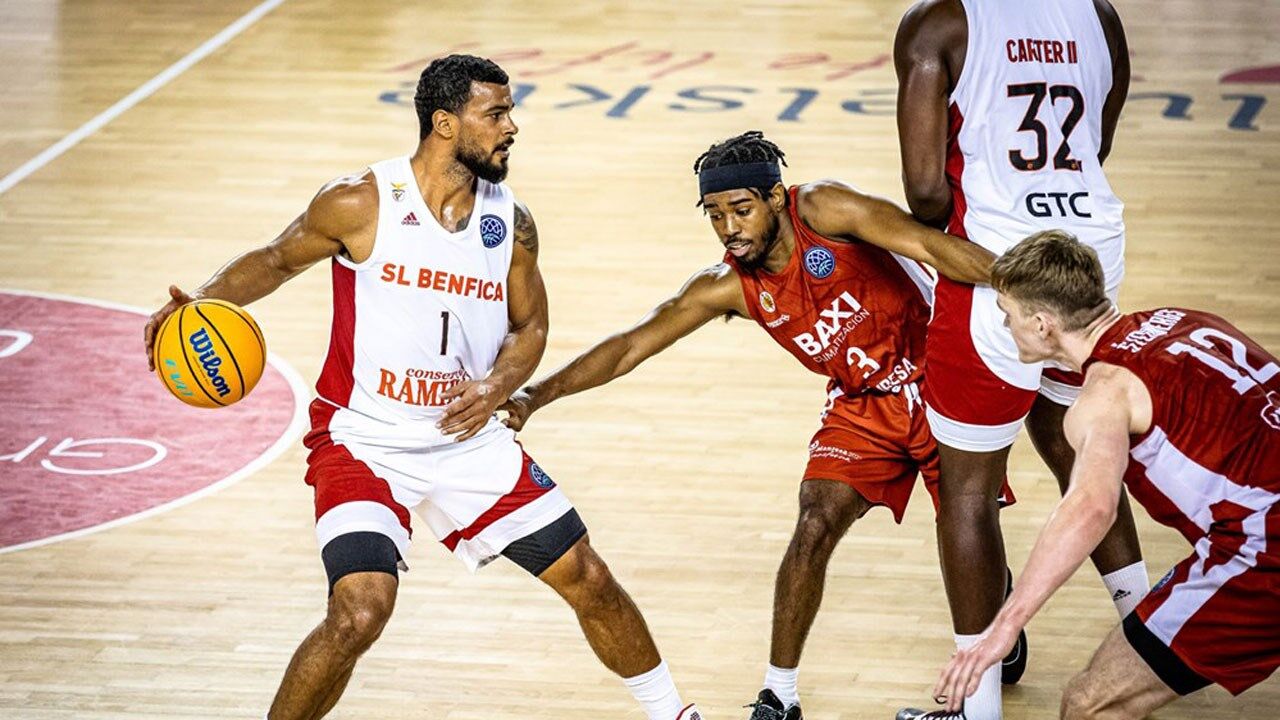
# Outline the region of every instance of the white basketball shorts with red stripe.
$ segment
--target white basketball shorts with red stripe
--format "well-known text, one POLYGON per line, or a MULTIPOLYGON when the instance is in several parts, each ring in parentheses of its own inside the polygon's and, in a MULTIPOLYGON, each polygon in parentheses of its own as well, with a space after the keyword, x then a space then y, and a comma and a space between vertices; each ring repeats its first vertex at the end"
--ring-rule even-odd
POLYGON ((410 510, 416 511, 437 538, 473 572, 497 557, 509 544, 543 529, 573 509, 571 503, 544 471, 524 452, 511 430, 493 419, 483 431, 466 441, 409 449, 335 440, 326 432, 313 432, 305 441, 310 450, 306 482, 314 488, 317 538, 322 549, 331 539, 350 532, 377 532, 393 540, 399 552, 403 570, 411 535, 410 510))
MULTIPOLYGON (((1038 393, 1059 404, 1069 406, 1078 398, 1084 376, 1042 363, 1024 363, 1019 360, 1017 347, 1005 323, 1005 316, 996 303, 996 292, 988 286, 974 286, 955 282, 942 277, 935 290, 935 301, 927 338, 923 392, 929 426, 938 443, 962 450, 980 453, 997 450, 1012 445, 1038 393)), ((1118 282, 1107 290, 1114 304, 1118 292, 1118 282)))

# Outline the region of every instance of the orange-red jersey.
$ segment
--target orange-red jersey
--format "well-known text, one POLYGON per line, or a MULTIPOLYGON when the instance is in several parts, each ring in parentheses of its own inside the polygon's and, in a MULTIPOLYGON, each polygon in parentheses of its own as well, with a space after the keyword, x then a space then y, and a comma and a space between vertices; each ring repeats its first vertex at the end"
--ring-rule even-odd
POLYGON ((867 392, 897 392, 903 384, 920 381, 932 292, 932 276, 920 264, 863 241, 837 241, 818 234, 804 223, 797 211, 797 187, 791 187, 788 211, 794 228, 795 247, 787 266, 778 274, 742 268, 730 253, 724 259, 739 274, 750 314, 773 338, 809 369, 831 379, 832 389, 839 387, 847 396, 867 392))

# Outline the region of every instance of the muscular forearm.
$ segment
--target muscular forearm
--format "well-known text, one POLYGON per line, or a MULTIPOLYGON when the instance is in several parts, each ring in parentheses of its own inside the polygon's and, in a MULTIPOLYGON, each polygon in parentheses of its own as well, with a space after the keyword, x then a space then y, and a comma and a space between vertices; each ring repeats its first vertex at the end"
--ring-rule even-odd
POLYGON ((1015 590, 996 618, 997 623, 1009 623, 1018 628, 1025 626, 1057 589, 1069 579, 1101 541, 1113 523, 1116 512, 1115 504, 1107 505, 1107 498, 1093 493, 1077 492, 1064 498, 1047 523, 1037 540, 1015 590))
POLYGON ((994 254, 975 243, 962 241, 940 233, 930 233, 931 237, 927 245, 934 259, 934 266, 940 273, 957 282, 973 284, 989 284, 991 268, 996 258, 994 254))
POLYGON ((231 260, 207 281, 191 293, 192 298, 213 298, 222 299, 243 306, 268 295, 297 273, 281 266, 276 254, 271 247, 262 247, 247 252, 231 260))
POLYGON ((509 396, 521 387, 531 377, 542 357, 546 347, 547 327, 545 323, 531 322, 521 327, 512 329, 507 335, 486 381, 495 386, 504 398, 509 396))
POLYGON ((605 384, 629 372, 640 362, 630 354, 630 344, 624 334, 615 334, 605 339, 552 374, 538 381, 528 388, 530 396, 536 405, 540 407, 560 398, 605 384))

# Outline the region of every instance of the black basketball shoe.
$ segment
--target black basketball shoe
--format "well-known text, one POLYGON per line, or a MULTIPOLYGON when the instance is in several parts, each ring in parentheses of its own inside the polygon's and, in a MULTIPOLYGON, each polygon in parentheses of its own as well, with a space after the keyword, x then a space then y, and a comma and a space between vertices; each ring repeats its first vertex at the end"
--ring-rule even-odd
POLYGON ((752 709, 752 713, 747 720, 803 720, 803 715, 798 703, 784 709, 783 704, 773 691, 768 689, 761 689, 756 702, 743 706, 752 709))
POLYGON ((896 716, 896 720, 966 720, 963 711, 952 713, 943 710, 925 711, 908 708, 900 711, 896 716))
MULTIPOLYGON (((1022 677, 1026 669, 1028 654, 1028 642, 1025 629, 1019 632, 1018 639, 1014 647, 1002 661, 1001 672, 1001 683, 1007 685, 1016 684, 1022 677)), ((1006 568, 1007 576, 1007 586, 1005 598, 1007 599, 1013 590, 1013 577, 1010 569, 1006 568)))

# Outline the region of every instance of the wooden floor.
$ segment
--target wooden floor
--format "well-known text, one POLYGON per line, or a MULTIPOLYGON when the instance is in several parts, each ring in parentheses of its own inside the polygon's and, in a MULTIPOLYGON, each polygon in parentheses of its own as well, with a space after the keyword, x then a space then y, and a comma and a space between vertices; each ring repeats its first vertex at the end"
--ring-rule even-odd
MULTIPOLYGON (((160 305, 168 282, 194 287, 227 258, 275 235, 327 179, 413 148, 417 124, 408 98, 424 59, 455 47, 496 57, 524 88, 510 182, 539 220, 554 323, 544 370, 634 319, 720 253, 698 209, 690 163, 710 142, 746 129, 762 128, 788 152, 790 182, 833 176, 900 199, 889 48, 906 0, 591 3, 287 0, 236 39, 0 197, 0 287, 65 293, 148 307, 160 305)), ((577 502, 601 551, 643 609, 685 695, 713 718, 744 718, 766 662, 773 575, 794 521, 797 482, 824 388, 749 323, 711 325, 617 384, 544 410, 524 435, 525 444, 577 502)), ((322 615, 326 590, 312 533, 312 507, 299 444, 265 469, 222 492, 156 517, 79 539, 0 556, 0 718, 260 718, 295 645, 322 615)), ((1280 91, 1273 84, 1220 82, 1228 72, 1280 62, 1280 4, 1263 0, 1117 0, 1132 45, 1135 83, 1107 170, 1127 209, 1129 273, 1121 300, 1126 310, 1171 303, 1221 312, 1269 348, 1280 349, 1280 205, 1280 91)), ((550 592, 503 562, 470 576, 421 532, 394 620, 362 664, 333 717, 474 720, 640 717, 626 691, 593 659, 568 611, 550 592)), ((801 687, 809 720, 888 718, 903 704, 922 702, 952 644, 929 508, 921 492, 900 528, 881 510, 856 524, 831 565, 828 591, 801 668, 801 687)), ((10 172, 252 9, 251 0, 145 2, 0 0, 0 176, 10 172)), ((1061 688, 1117 619, 1097 577, 1086 567, 1031 625, 1031 664, 1023 684, 1006 692, 1006 718, 1054 717, 1061 688)), ((313 382, 328 343, 328 273, 313 270, 253 308, 273 349, 313 382)), ((1013 451, 1012 480, 1023 501, 1003 517, 1012 564, 1018 569, 1058 493, 1024 440, 1013 451)), ((1280 681, 1275 678, 1234 701, 1215 689, 1156 714, 1163 719, 1280 717, 1280 681)), ((1140 530, 1153 580, 1188 551, 1181 539, 1143 517, 1140 530)))

